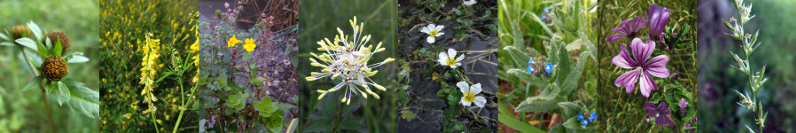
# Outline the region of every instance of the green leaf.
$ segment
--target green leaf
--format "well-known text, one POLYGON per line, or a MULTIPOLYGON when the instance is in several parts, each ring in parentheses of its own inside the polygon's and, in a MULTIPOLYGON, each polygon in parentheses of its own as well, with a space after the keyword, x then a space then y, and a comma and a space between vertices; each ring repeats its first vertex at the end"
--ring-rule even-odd
POLYGON ((571 71, 566 78, 562 84, 562 89, 560 95, 563 96, 570 94, 577 86, 579 80, 582 75, 584 66, 588 61, 589 63, 589 58, 582 58, 586 56, 587 56, 588 52, 582 52, 580 55, 580 59, 577 63, 574 69, 571 69, 571 71))
POLYGON ((62 95, 63 96, 68 100, 70 99, 70 95, 71 95, 69 90, 67 86, 62 82, 58 81, 59 82, 55 82, 58 84, 59 90, 62 95))
POLYGON ((14 41, 17 42, 19 44, 24 46, 33 50, 37 50, 38 48, 37 43, 33 40, 29 38, 23 37, 24 38, 20 38, 14 41))
POLYGON ((295 108, 297 107, 291 104, 285 103, 279 103, 278 105, 278 109, 283 111, 285 112, 289 112, 290 109, 295 108))
POLYGON ((649 102, 654 103, 658 103, 662 98, 662 94, 661 96, 660 92, 653 92, 653 93, 649 101, 649 102))
POLYGON ((514 129, 524 133, 546 133, 546 132, 531 125, 527 123, 522 122, 511 117, 507 115, 502 114, 498 114, 498 120, 502 123, 514 129))
POLYGON ((544 112, 552 110, 557 109, 559 108, 558 103, 562 102, 564 100, 555 97, 553 96, 544 96, 540 95, 538 96, 528 97, 528 98, 519 104, 515 110, 515 112, 544 112))
MULTIPOLYGON (((577 119, 576 117, 572 117, 564 122, 562 125, 570 132, 593 132, 594 129, 588 128, 587 127, 582 125, 577 119)), ((589 123, 590 126, 593 123, 589 123)))
POLYGON ((98 92, 84 86, 83 83, 71 81, 61 81, 69 88, 71 97, 71 98, 67 100, 66 104, 72 111, 81 113, 89 117, 94 118, 99 116, 99 94, 98 92))
POLYGON ((304 127, 304 132, 331 132, 333 124, 329 124, 333 122, 332 121, 326 120, 316 120, 312 121, 304 127))
POLYGON ((35 77, 31 80, 30 81, 22 90, 23 91, 25 91, 35 87, 39 85, 40 85, 40 84, 43 80, 42 76, 38 76, 36 77, 35 77))
POLYGON ((557 77, 556 80, 557 84, 562 85, 562 88, 566 86, 564 82, 571 72, 570 72, 572 68, 571 66, 572 60, 571 55, 566 50, 566 48, 560 46, 558 56, 559 56, 559 60, 552 62, 555 66, 553 75, 557 77))
POLYGON ((41 43, 37 43, 38 45, 38 51, 43 58, 47 58, 49 56, 47 48, 42 44, 41 43))
POLYGON ((549 82, 544 79, 536 77, 535 78, 532 74, 528 74, 526 69, 510 69, 506 72, 513 75, 523 81, 527 83, 533 84, 537 85, 541 87, 548 86, 549 84, 549 82))
POLYGON ((582 45, 583 47, 583 43, 582 39, 577 39, 577 40, 570 42, 572 43, 567 44, 565 48, 566 48, 567 51, 569 51, 581 49, 582 45))
POLYGON ((362 121, 361 117, 356 117, 354 118, 346 119, 342 121, 340 125, 339 125, 341 129, 344 129, 355 130, 359 132, 367 132, 367 128, 366 130, 365 127, 361 122, 362 121))
POLYGON ((517 64, 523 66, 525 66, 522 64, 526 64, 528 60, 529 61, 531 57, 526 53, 512 46, 507 46, 502 49, 505 50, 506 50, 512 58, 510 59, 512 60, 517 64))
POLYGON ((250 83, 254 85, 258 85, 262 83, 265 79, 262 77, 258 77, 253 79, 252 80, 251 78, 250 83))
POLYGON ((577 114, 583 112, 583 108, 580 106, 574 103, 570 102, 560 102, 562 103, 558 103, 558 104, 562 109, 563 110, 565 115, 569 117, 573 116, 577 116, 577 114))
POLYGON ((81 55, 70 55, 71 57, 68 61, 67 59, 67 63, 84 63, 89 61, 89 58, 86 57, 81 55))
POLYGON ((62 52, 62 45, 60 41, 60 39, 58 39, 55 45, 55 47, 53 47, 53 52, 52 50, 53 55, 57 56, 61 56, 62 52))
POLYGON ((2 41, 10 40, 8 36, 2 33, 0 33, 0 39, 4 39, 2 41))
POLYGON ((294 118, 290 121, 292 122, 288 125, 287 133, 294 133, 296 128, 297 127, 299 122, 298 118, 294 118))
POLYGON ((31 21, 27 24, 29 28, 32 32, 33 32, 37 40, 41 40, 43 36, 41 31, 37 24, 36 24, 32 21, 31 21))
POLYGON ((227 73, 221 73, 217 78, 216 82, 217 81, 219 85, 220 86, 227 86, 227 78, 228 78, 226 74, 227 73))
POLYGON ((407 120, 409 122, 410 122, 417 117, 417 113, 416 115, 414 112, 407 108, 401 110, 401 118, 407 120))

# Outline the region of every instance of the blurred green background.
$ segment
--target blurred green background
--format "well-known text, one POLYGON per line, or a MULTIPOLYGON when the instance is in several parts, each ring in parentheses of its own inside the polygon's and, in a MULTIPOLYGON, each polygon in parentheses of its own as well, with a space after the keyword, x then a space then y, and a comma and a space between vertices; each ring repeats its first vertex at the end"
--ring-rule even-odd
MULTIPOLYGON (((396 21, 398 4, 395 0, 342 0, 338 1, 322 0, 301 0, 299 10, 300 25, 299 34, 299 64, 306 64, 298 67, 300 84, 299 88, 301 105, 300 106, 300 118, 299 131, 306 127, 309 121, 308 117, 310 113, 315 113, 321 102, 317 99, 320 94, 316 92, 317 88, 311 88, 310 84, 321 82, 330 82, 329 77, 309 83, 305 79, 312 72, 319 72, 322 68, 309 66, 310 51, 319 54, 317 41, 326 38, 334 39, 334 35, 338 35, 337 27, 344 31, 347 36, 352 35, 352 28, 348 20, 357 17, 357 23, 365 22, 363 35, 372 35, 369 45, 375 45, 382 41, 382 47, 386 48, 384 52, 376 53, 371 59, 370 64, 376 63, 389 57, 397 58, 396 21)), ((394 95, 397 91, 397 83, 398 67, 396 61, 376 68, 380 72, 370 78, 377 83, 385 87, 388 91, 373 90, 381 97, 380 99, 368 98, 365 105, 353 112, 354 115, 362 117, 362 122, 369 132, 394 132, 398 114, 395 108, 396 102, 394 95)), ((326 94, 326 99, 330 98, 334 93, 326 94)), ((358 98, 353 100, 362 100, 358 98)))
MULTIPOLYGON (((745 130, 744 125, 748 125, 754 130, 758 131, 753 114, 737 104, 740 100, 733 90, 744 92, 749 90, 746 76, 730 67, 730 65, 737 65, 728 51, 743 54, 740 47, 742 43, 723 34, 732 32, 723 23, 733 17, 737 18, 736 10, 731 0, 700 0, 698 8, 698 32, 699 36, 698 41, 698 82, 700 103, 698 109, 699 125, 706 125, 699 128, 704 132, 737 132, 745 130)), ((794 59, 796 46, 792 44, 796 41, 796 22, 796 17, 792 16, 796 13, 796 1, 788 0, 745 0, 744 5, 754 4, 751 14, 757 15, 744 26, 744 30, 748 32, 759 31, 758 42, 762 43, 759 48, 749 57, 751 70, 758 71, 766 64, 766 71, 764 77, 769 78, 756 96, 768 113, 763 132, 795 132, 796 104, 791 103, 796 99, 796 89, 796 72, 794 59)))
MULTIPOLYGON (((99 64, 98 60, 99 18, 99 7, 96 0, 5 0, 0 3, 0 29, 10 30, 14 25, 23 25, 28 22, 32 21, 39 25, 46 32, 61 31, 67 34, 71 41, 73 51, 82 52, 91 59, 88 63, 69 64, 69 73, 66 78, 75 79, 84 83, 88 87, 97 91, 100 82, 97 69, 99 64)), ((17 132, 21 131, 32 132, 51 132, 45 109, 41 91, 37 89, 24 92, 20 91, 33 77, 27 67, 23 58, 18 58, 19 49, 15 47, 1 46, 0 52, 0 72, 0 113, 0 132, 17 132)), ((57 131, 74 132, 98 132, 99 118, 92 118, 70 111, 66 105, 59 107, 54 95, 48 95, 49 107, 53 117, 54 125, 57 131)))

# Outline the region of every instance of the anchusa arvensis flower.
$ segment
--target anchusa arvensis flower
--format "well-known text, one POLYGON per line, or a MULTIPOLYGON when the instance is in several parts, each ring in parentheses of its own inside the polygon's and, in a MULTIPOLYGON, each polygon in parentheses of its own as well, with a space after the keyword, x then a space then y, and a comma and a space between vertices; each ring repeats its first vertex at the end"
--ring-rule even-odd
POLYGON ((306 81, 314 81, 326 77, 333 79, 339 78, 343 81, 331 89, 327 90, 317 90, 320 94, 319 99, 321 99, 329 92, 335 92, 346 86, 345 97, 341 100, 347 104, 350 104, 351 96, 355 94, 367 98, 366 92, 379 100, 379 96, 370 89, 369 85, 383 91, 387 91, 384 87, 372 81, 369 77, 373 76, 379 72, 372 69, 394 61, 391 57, 379 63, 368 65, 368 62, 374 54, 387 49, 381 47, 381 41, 374 49, 372 45, 366 46, 371 37, 370 35, 364 36, 361 35, 364 23, 357 25, 355 16, 354 19, 349 21, 354 31, 353 40, 348 40, 343 31, 338 28, 339 36, 335 36, 334 41, 331 41, 327 38, 317 42, 321 46, 318 50, 326 52, 320 55, 310 53, 315 58, 310 58, 312 66, 323 68, 320 73, 312 71, 311 76, 306 77, 306 81))
POLYGON ((630 47, 632 51, 633 55, 632 57, 626 49, 624 44, 620 45, 621 52, 612 59, 613 64, 622 68, 629 69, 633 69, 618 77, 615 81, 615 85, 618 87, 625 86, 627 93, 632 93, 635 88, 635 83, 640 80, 640 89, 643 96, 648 97, 653 90, 659 90, 656 84, 652 79, 650 75, 662 78, 666 78, 670 75, 670 71, 665 66, 669 59, 667 55, 660 55, 648 60, 647 60, 653 53, 655 46, 655 42, 651 41, 644 43, 638 38, 634 38, 630 47))

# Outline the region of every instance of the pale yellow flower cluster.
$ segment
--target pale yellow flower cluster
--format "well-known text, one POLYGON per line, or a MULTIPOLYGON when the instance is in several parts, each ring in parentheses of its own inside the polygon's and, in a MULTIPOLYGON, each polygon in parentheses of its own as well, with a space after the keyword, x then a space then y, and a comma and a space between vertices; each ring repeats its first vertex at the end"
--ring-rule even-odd
POLYGON ((160 50, 161 48, 159 39, 151 39, 152 34, 147 32, 146 38, 145 45, 142 49, 144 56, 142 61, 142 65, 141 72, 142 72, 141 77, 139 84, 144 84, 145 86, 142 91, 141 95, 145 96, 144 101, 145 102, 150 104, 150 109, 154 108, 152 102, 157 101, 157 99, 152 92, 156 85, 154 83, 155 76, 157 75, 157 69, 164 65, 159 63, 158 59, 160 55, 160 50))

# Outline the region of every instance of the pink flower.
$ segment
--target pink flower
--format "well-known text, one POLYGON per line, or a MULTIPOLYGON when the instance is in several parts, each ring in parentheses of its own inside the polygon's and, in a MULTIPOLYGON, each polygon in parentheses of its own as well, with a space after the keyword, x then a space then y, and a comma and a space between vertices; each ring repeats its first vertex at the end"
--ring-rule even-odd
POLYGON ((665 66, 668 61, 668 56, 664 55, 660 55, 648 60, 652 54, 655 48, 655 41, 649 41, 645 45, 640 38, 634 38, 630 47, 633 54, 632 58, 626 49, 624 44, 621 45, 621 52, 612 59, 613 64, 622 68, 629 69, 633 69, 618 77, 615 81, 615 85, 618 87, 625 86, 627 93, 632 93, 635 88, 634 86, 636 82, 640 80, 640 89, 643 96, 648 97, 652 90, 659 90, 656 84, 652 79, 650 75, 662 78, 666 78, 670 75, 670 71, 665 66))

